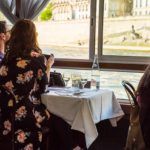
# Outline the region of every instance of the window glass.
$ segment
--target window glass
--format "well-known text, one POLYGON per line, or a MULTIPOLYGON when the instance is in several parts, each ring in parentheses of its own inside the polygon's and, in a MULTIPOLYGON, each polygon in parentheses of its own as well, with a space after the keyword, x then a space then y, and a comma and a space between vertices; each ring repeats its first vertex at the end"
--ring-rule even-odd
POLYGON ((149 15, 150 9, 150 5, 149 1, 143 0, 104 0, 104 20, 103 29, 104 27, 103 34, 103 55, 108 55, 129 56, 142 56, 149 57, 150 55, 150 19, 149 15))
MULTIPOLYGON (((128 99, 125 91, 121 83, 124 80, 128 81, 137 89, 138 84, 140 79, 143 74, 143 73, 124 72, 118 71, 120 72, 114 71, 100 71, 100 88, 105 89, 109 89, 113 91, 114 91, 116 97, 122 101, 127 101, 128 103, 127 99, 128 99)), ((61 72, 63 76, 67 76, 69 80, 67 84, 69 86, 73 85, 72 84, 72 76, 77 76, 81 75, 89 81, 91 80, 91 70, 84 70, 66 69, 59 69, 53 68, 52 70, 57 72, 61 72)))
POLYGON ((90 8, 90 4, 89 0, 81 0, 77 1, 67 0, 66 1, 62 0, 52 0, 43 11, 36 20, 35 23, 37 28, 38 34, 38 38, 40 46, 45 54, 49 54, 52 53, 58 58, 85 59, 89 59, 89 26, 90 8))
POLYGON ((129 81, 135 88, 136 90, 140 79, 143 74, 143 73, 124 72, 106 71, 102 71, 101 74, 101 86, 102 88, 106 88, 110 89, 114 91, 117 98, 122 99, 122 100, 127 99, 127 96, 125 91, 121 83, 124 80, 129 81))

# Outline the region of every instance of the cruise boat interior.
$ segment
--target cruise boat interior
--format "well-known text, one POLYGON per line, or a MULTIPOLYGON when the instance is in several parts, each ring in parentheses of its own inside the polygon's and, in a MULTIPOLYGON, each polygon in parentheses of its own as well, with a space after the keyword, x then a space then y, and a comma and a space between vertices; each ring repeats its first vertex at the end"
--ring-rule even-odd
MULTIPOLYGON (((0 149, 11 150, 139 150, 150 149, 150 128, 148 118, 150 107, 150 72, 149 68, 150 58, 150 0, 0 0, 0 149), (21 130, 15 129, 22 124, 17 124, 21 119, 25 118, 27 113, 26 104, 22 104, 19 108, 16 91, 19 86, 21 93, 24 93, 27 89, 22 86, 25 82, 29 82, 32 77, 32 72, 20 74, 16 79, 16 84, 10 83, 15 73, 9 78, 9 87, 4 81, 10 69, 6 66, 12 62, 5 63, 8 57, 13 58, 12 48, 17 49, 17 40, 12 38, 18 25, 18 30, 22 27, 22 35, 26 34, 26 29, 23 24, 17 25, 20 20, 29 20, 36 26, 36 36, 41 54, 32 54, 36 57, 42 55, 46 62, 53 61, 48 76, 48 83, 45 90, 40 96, 40 102, 38 102, 32 97, 28 97, 36 106, 40 103, 49 113, 62 119, 69 127, 69 133, 71 129, 73 140, 73 145, 72 149, 63 147, 58 141, 51 140, 51 131, 42 129, 40 123, 42 115, 33 109, 29 112, 37 119, 36 128, 41 129, 43 136, 40 147, 35 146, 26 139, 32 134, 26 133, 21 130), (6 121, 3 115, 5 109, 3 105, 3 99, 7 98, 6 94, 13 96, 16 102, 9 101, 7 106, 11 108, 9 116, 6 121), (3 34, 1 30, 1 24, 5 24, 6 30, 3 34), (4 40, 3 35, 8 35, 10 39, 3 43, 4 40), (10 118, 12 124, 10 126, 8 118, 10 118), (10 136, 8 142, 6 137, 10 136), (27 141, 28 145, 24 145, 27 141)), ((22 69, 25 68, 27 64, 23 61, 15 63, 22 69)), ((14 73, 16 68, 12 69, 13 62, 10 68, 14 73)), ((36 70, 36 65, 31 63, 36 70)), ((56 127, 59 126, 59 118, 56 127)), ((68 137, 68 145, 70 145, 70 141, 68 137)), ((38 76, 43 74, 39 72, 38 76)))

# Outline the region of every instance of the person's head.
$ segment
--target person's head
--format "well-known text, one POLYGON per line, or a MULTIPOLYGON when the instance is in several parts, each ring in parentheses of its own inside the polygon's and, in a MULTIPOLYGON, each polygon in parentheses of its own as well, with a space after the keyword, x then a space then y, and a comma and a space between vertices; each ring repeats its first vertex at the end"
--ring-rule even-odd
POLYGON ((0 21, 0 40, 4 42, 6 39, 6 22, 4 21, 0 21))
POLYGON ((11 30, 11 36, 8 43, 9 51, 8 53, 11 54, 8 56, 12 57, 16 57, 29 56, 33 50, 39 52, 40 52, 37 41, 37 35, 36 28, 33 22, 29 20, 20 20, 16 22, 16 23, 11 30))
POLYGON ((147 91, 146 90, 150 91, 150 64, 146 69, 140 81, 137 89, 137 93, 141 95, 143 91, 147 91))
POLYGON ((0 21, 0 40, 4 42, 7 42, 9 40, 10 36, 10 32, 8 31, 9 29, 5 21, 0 21))

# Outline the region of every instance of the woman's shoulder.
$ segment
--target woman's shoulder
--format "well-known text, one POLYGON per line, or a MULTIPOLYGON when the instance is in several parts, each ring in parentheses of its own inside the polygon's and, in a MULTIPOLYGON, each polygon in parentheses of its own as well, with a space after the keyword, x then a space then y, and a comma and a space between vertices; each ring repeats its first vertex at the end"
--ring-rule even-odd
POLYGON ((4 65, 12 68, 13 65, 13 69, 15 67, 23 68, 24 69, 28 67, 29 65, 31 69, 32 68, 35 69, 39 68, 46 69, 45 63, 45 59, 44 55, 40 55, 42 54, 38 55, 25 56, 19 57, 14 57, 8 60, 6 56, 4 58, 1 64, 0 65, 0 66, 4 65))
POLYGON ((37 63, 44 64, 44 56, 43 55, 40 55, 36 56, 31 56, 30 58, 32 62, 37 63))

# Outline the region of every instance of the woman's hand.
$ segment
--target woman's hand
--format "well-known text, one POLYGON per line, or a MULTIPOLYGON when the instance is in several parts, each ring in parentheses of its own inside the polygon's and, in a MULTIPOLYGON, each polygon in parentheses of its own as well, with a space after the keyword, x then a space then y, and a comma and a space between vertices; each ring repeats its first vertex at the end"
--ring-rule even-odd
POLYGON ((4 33, 0 33, 0 39, 4 41, 6 41, 6 35, 4 33))
POLYGON ((50 55, 50 56, 47 60, 46 65, 47 69, 50 69, 54 63, 54 55, 50 55))
POLYGON ((52 53, 48 59, 47 58, 46 65, 47 68, 46 71, 48 79, 48 83, 50 79, 50 70, 52 66, 54 63, 54 55, 52 53))

